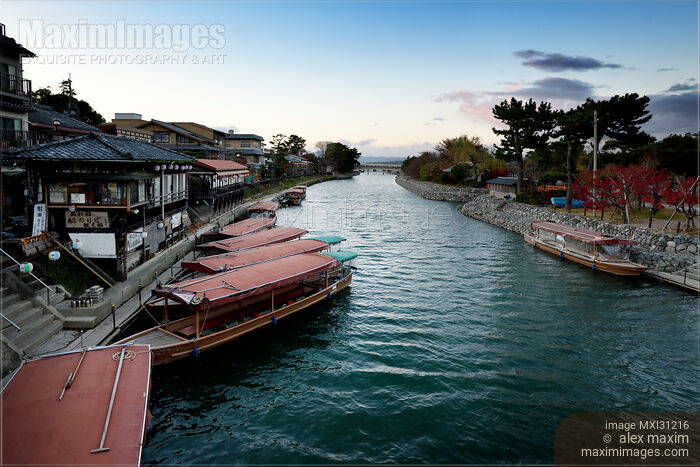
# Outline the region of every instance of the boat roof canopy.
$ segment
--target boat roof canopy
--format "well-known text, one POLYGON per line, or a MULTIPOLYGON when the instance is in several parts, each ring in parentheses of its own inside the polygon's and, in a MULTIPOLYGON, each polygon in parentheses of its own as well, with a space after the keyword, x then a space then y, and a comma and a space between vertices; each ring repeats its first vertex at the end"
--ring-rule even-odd
POLYGON ((560 224, 548 221, 532 222, 532 229, 542 230, 554 233, 586 243, 593 244, 608 244, 631 245, 636 245, 636 241, 605 235, 594 231, 560 224))
POLYGON ((323 235, 321 236, 309 237, 309 239, 315 240, 319 240, 325 242, 329 244, 337 244, 341 242, 346 240, 346 238, 340 236, 334 235, 323 235))
POLYGON ((277 221, 273 218, 259 217, 243 220, 227 226, 221 229, 220 233, 232 236, 239 236, 244 235, 262 230, 272 225, 277 221))
POLYGON ((261 246, 269 244, 283 242, 295 239, 309 232, 303 229, 292 227, 279 227, 265 230, 259 232, 232 238, 205 243, 197 246, 198 249, 214 249, 226 252, 232 252, 261 246))
POLYGON ((271 201, 267 201, 263 202, 258 202, 248 208, 248 211, 268 211, 273 212, 277 210, 279 206, 279 203, 271 201))
POLYGON ((350 251, 337 251, 335 252, 323 252, 322 254, 332 257, 341 262, 349 261, 359 256, 357 253, 350 251))
POLYGON ((239 300, 243 298, 267 292, 312 277, 339 265, 337 260, 328 256, 317 253, 305 253, 276 259, 242 268, 155 288, 151 293, 155 296, 166 297, 198 309, 205 309, 212 304, 222 304, 239 300))
POLYGON ((236 269, 284 257, 303 253, 318 252, 329 247, 328 243, 319 240, 305 239, 295 241, 272 244, 240 251, 233 253, 227 253, 203 257, 196 260, 182 262, 181 267, 185 269, 211 274, 229 270, 236 269))

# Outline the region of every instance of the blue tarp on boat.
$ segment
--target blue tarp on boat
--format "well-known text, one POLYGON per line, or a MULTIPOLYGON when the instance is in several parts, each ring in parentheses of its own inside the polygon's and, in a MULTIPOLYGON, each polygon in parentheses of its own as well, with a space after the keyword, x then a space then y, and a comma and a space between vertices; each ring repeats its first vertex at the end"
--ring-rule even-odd
MULTIPOLYGON (((551 202, 554 206, 560 208, 565 207, 566 201, 566 197, 552 197, 551 202)), ((571 208, 584 208, 583 200, 573 199, 571 201, 571 208)))

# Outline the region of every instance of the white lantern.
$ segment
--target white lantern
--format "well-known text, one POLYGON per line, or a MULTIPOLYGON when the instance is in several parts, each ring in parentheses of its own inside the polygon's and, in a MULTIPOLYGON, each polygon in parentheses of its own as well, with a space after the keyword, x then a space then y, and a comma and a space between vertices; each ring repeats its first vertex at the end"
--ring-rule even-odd
POLYGON ((142 233, 141 231, 141 238, 144 239, 148 237, 148 232, 143 231, 142 233))
POLYGON ((33 264, 31 263, 22 263, 19 265, 19 269, 21 273, 31 273, 33 269, 33 264))
POLYGON ((77 239, 72 242, 72 248, 75 250, 79 250, 81 247, 81 241, 78 239, 77 239))
POLYGON ((164 222, 163 221, 159 221, 157 225, 158 229, 163 229, 164 226, 164 222))
POLYGON ((60 252, 56 250, 55 250, 48 252, 48 258, 52 261, 57 261, 59 258, 60 260, 60 252))

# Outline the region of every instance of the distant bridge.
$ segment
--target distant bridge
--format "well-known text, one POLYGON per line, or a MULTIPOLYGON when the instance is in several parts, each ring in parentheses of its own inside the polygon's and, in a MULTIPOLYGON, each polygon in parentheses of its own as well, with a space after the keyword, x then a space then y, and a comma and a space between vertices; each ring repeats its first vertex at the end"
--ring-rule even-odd
POLYGON ((401 170, 401 165, 397 164, 375 163, 366 163, 360 165, 359 168, 360 172, 375 172, 390 173, 394 173, 398 174, 401 170))

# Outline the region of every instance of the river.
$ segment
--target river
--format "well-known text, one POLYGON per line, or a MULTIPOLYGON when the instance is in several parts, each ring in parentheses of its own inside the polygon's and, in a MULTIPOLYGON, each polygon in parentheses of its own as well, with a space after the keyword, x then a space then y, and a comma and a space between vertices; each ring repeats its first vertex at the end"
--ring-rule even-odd
POLYGON ((458 214, 459 204, 423 200, 395 184, 393 175, 363 174, 352 179, 327 182, 311 186, 302 205, 279 210, 278 225, 302 226, 314 234, 340 234, 347 238, 342 247, 359 253, 352 289, 287 321, 211 352, 154 370, 151 403, 153 418, 144 452, 143 463, 251 464, 296 463, 553 463, 553 436, 559 423, 574 412, 599 410, 640 411, 697 410, 699 398, 698 299, 691 294, 647 280, 612 276, 564 261, 525 245, 521 236, 458 214))

